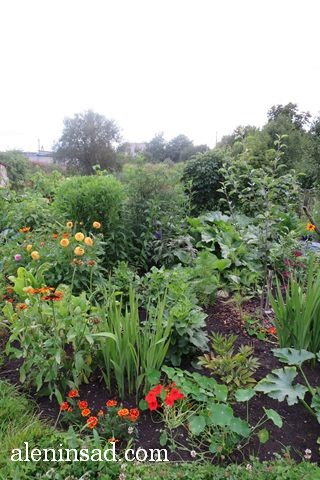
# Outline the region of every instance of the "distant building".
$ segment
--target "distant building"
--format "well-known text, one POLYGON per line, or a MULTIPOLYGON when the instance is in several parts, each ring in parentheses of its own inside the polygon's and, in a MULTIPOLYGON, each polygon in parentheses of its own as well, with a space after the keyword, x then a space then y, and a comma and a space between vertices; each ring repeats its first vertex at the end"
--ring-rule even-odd
POLYGON ((40 150, 37 152, 22 152, 25 157, 29 159, 31 162, 39 164, 52 164, 53 162, 53 152, 50 151, 40 150))
POLYGON ((4 164, 0 163, 0 188, 2 188, 6 187, 9 183, 9 178, 8 178, 6 166, 4 164))
POLYGON ((147 144, 145 143, 133 143, 127 142, 122 145, 121 146, 119 150, 124 152, 126 154, 132 156, 130 157, 134 157, 141 153, 142 153, 146 150, 147 144))

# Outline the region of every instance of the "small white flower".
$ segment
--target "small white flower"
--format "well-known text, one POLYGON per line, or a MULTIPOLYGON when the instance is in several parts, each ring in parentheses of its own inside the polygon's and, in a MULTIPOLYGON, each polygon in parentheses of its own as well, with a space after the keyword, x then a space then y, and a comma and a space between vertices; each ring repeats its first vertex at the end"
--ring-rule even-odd
POLYGON ((245 468, 247 469, 245 470, 251 471, 252 469, 252 465, 248 463, 245 468))
POLYGON ((125 480, 126 479, 126 475, 124 473, 120 473, 119 478, 119 480, 125 480))
POLYGON ((130 426, 128 428, 128 434, 132 434, 134 432, 134 428, 130 426))
POLYGON ((305 453, 304 457, 306 460, 310 460, 312 455, 312 451, 309 449, 305 449, 305 453))
POLYGON ((194 458, 195 458, 197 454, 196 451, 192 450, 190 453, 191 457, 194 458))

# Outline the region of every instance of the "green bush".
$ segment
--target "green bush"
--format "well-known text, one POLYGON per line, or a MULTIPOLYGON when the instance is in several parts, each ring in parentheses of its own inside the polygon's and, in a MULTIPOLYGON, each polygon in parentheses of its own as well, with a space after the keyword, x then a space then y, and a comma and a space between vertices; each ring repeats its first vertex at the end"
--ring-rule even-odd
POLYGON ((7 168, 7 172, 11 188, 17 190, 23 187, 26 179, 27 174, 31 169, 31 164, 27 159, 21 152, 17 151, 9 151, 5 152, 0 152, 0 162, 4 164, 7 168))
POLYGON ((63 181, 57 191, 53 205, 55 210, 64 216, 66 220, 82 224, 84 229, 88 232, 93 230, 92 224, 96 221, 101 223, 101 232, 104 233, 105 239, 106 264, 110 267, 118 260, 126 259, 127 253, 127 238, 124 230, 125 226, 122 213, 123 211, 123 204, 125 196, 123 187, 119 181, 111 175, 106 176, 90 176, 74 177, 63 181))
POLYGON ((193 209, 193 213, 197 213, 216 208, 218 202, 221 197, 221 193, 219 190, 221 186, 222 176, 220 172, 224 155, 223 151, 217 150, 212 150, 208 152, 199 154, 189 161, 185 167, 182 178, 187 190, 191 195, 191 201, 193 209))

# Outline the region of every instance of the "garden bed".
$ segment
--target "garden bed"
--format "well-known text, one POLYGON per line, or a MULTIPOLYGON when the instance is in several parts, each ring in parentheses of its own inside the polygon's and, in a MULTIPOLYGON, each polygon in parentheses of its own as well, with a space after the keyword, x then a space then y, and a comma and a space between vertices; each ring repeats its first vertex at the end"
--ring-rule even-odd
MULTIPOLYGON (((252 425, 256 424, 263 414, 263 407, 275 409, 281 416, 283 420, 283 426, 280 430, 269 421, 268 428, 270 437, 266 444, 261 444, 255 436, 243 451, 232 455, 231 461, 242 461, 252 455, 258 456, 260 460, 266 460, 273 459, 275 453, 282 453, 285 448, 290 448, 290 453, 292 457, 298 460, 302 458, 304 451, 315 445, 320 434, 319 424, 316 419, 312 417, 302 405, 288 406, 286 402, 280 403, 264 395, 258 395, 249 404, 249 418, 252 425)), ((254 345, 254 355, 259 358, 261 364, 254 378, 259 380, 266 376, 272 369, 284 366, 273 356, 271 349, 277 345, 272 342, 261 341, 248 335, 238 309, 231 303, 219 299, 215 305, 207 309, 207 327, 208 333, 215 332, 238 335, 236 345, 254 345)), ((137 443, 144 448, 159 448, 159 442, 161 423, 156 423, 156 414, 151 415, 149 411, 141 412, 138 428, 139 434, 137 443)), ((87 400, 92 407, 98 409, 109 399, 116 398, 116 392, 112 395, 108 393, 105 385, 97 373, 89 384, 80 386, 80 397, 87 400)), ((0 378, 9 381, 13 384, 19 385, 19 370, 20 362, 16 360, 5 360, 0 369, 0 378)), ((36 398, 41 417, 50 420, 55 421, 59 412, 59 406, 55 400, 51 401, 46 397, 36 398)), ((316 385, 320 384, 320 369, 318 365, 314 368, 304 367, 311 384, 316 385)), ((171 460, 191 460, 190 456, 185 452, 181 456, 173 453, 169 455, 171 460)), ((245 417, 245 405, 237 403, 234 408, 236 413, 241 417, 245 417)), ((251 301, 246 304, 243 308, 245 312, 253 313, 257 307, 256 303, 251 301)), ((184 361, 183 368, 194 371, 191 358, 184 361)), ((136 406, 135 398, 129 398, 124 402, 124 406, 136 406)), ((320 461, 319 453, 312 448, 312 461, 320 461)), ((202 369, 201 374, 210 375, 208 370, 202 369)), ((181 431, 179 441, 184 442, 183 431, 181 431)), ((6 338, 2 337, 3 344, 6 338)))

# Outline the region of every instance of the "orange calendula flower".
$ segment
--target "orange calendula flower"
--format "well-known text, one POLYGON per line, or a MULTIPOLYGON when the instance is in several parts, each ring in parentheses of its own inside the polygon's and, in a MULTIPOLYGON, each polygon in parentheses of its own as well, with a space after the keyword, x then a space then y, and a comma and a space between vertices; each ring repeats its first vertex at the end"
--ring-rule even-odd
POLYGON ((83 410, 82 408, 81 414, 83 417, 87 417, 91 414, 91 410, 88 408, 84 408, 83 410))
POLYGON ((78 390, 74 389, 72 390, 68 393, 68 398, 74 398, 79 396, 79 394, 78 390))
POLYGON ((24 227, 18 230, 20 231, 18 232, 22 233, 26 233, 30 231, 30 227, 24 227))
POLYGON ((106 406, 109 407, 113 407, 117 406, 117 403, 119 403, 115 400, 109 400, 106 402, 106 406))
POLYGON ((83 256, 85 252, 86 251, 82 248, 78 246, 78 248, 77 246, 74 250, 74 254, 77 256, 83 256))
POLYGON ((64 232, 63 234, 63 238, 68 238, 69 237, 69 233, 68 232, 64 232))
POLYGON ((38 260, 40 259, 40 255, 39 252, 35 251, 34 251, 32 252, 31 253, 31 258, 34 260, 38 260))
POLYGON ((102 409, 100 409, 98 413, 99 418, 100 417, 104 415, 104 413, 102 409))
POLYGON ((307 223, 306 227, 307 231, 315 231, 316 228, 314 224, 310 223, 307 223))
POLYGON ((26 293, 31 295, 35 293, 35 289, 33 287, 29 286, 28 287, 24 287, 23 290, 26 293))
POLYGON ((86 401, 80 401, 82 400, 78 401, 78 405, 81 410, 89 408, 88 407, 88 402, 86 401))
POLYGON ((53 233, 52 235, 52 239, 57 239, 59 235, 57 233, 53 233))
POLYGON ((60 240, 60 244, 62 247, 66 247, 68 246, 70 242, 69 241, 67 238, 64 238, 60 240))
POLYGON ((23 310, 27 308, 27 304, 25 303, 20 303, 16 305, 16 309, 19 310, 23 310))
POLYGON ((269 329, 267 330, 269 334, 274 335, 276 335, 276 328, 274 327, 269 327, 271 328, 267 328, 269 329))
POLYGON ((119 442, 119 440, 113 437, 109 438, 107 441, 110 443, 115 443, 119 442))
POLYGON ((87 424, 88 428, 92 429, 96 426, 98 422, 98 418, 94 416, 87 418, 87 424))
POLYGON ((77 232, 75 235, 75 240, 80 242, 84 240, 84 234, 81 232, 77 232))
POLYGON ((86 245, 91 246, 93 245, 93 241, 91 237, 85 237, 84 242, 86 245))
POLYGON ((102 228, 101 227, 101 223, 97 221, 94 221, 93 224, 93 228, 98 229, 102 228))
POLYGON ((69 405, 67 401, 63 402, 60 406, 60 410, 63 411, 67 411, 69 409, 69 405))
POLYGON ((130 413, 128 409, 127 408, 123 408, 123 409, 118 410, 117 415, 120 417, 125 417, 129 416, 130 413))
POLYGON ((66 227, 71 229, 73 226, 73 222, 69 221, 66 223, 66 227))
POLYGON ((74 410, 73 409, 72 407, 69 407, 67 411, 70 413, 74 410))
POLYGON ((33 289, 33 294, 40 294, 51 293, 49 292, 54 291, 54 288, 52 287, 44 286, 40 288, 33 289))
POLYGON ((32 250, 33 246, 34 245, 29 244, 26 246, 26 250, 29 252, 32 250))

